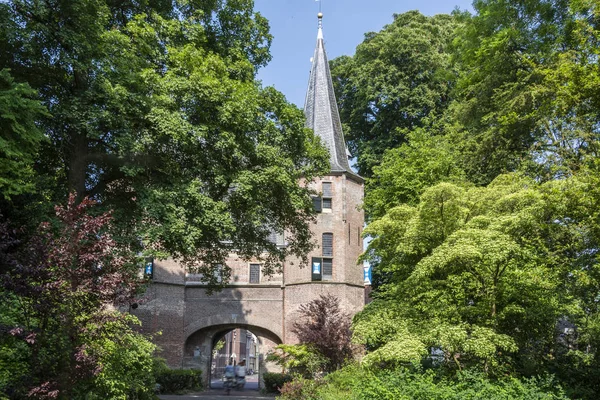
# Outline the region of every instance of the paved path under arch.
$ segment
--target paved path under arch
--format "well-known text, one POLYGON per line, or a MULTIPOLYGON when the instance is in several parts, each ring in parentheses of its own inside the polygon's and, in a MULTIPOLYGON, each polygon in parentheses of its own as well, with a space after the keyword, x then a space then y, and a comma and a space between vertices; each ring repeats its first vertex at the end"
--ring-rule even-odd
POLYGON ((159 395, 158 397, 163 400, 189 400, 202 399, 200 400, 208 399, 223 400, 227 399, 232 400, 273 400, 276 395, 266 395, 256 391, 252 391, 248 390, 244 391, 232 391, 230 395, 226 395, 222 390, 213 389, 213 390, 197 393, 182 395, 159 395))

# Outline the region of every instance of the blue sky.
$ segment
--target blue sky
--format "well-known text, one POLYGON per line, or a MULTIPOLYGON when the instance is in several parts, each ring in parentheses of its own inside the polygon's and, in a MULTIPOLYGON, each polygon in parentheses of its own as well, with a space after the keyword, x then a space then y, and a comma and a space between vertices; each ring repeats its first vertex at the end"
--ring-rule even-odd
MULTIPOLYGON (((283 93, 289 100, 302 108, 310 69, 310 58, 312 57, 316 40, 319 3, 314 0, 255 0, 255 8, 269 20, 274 39, 271 48, 272 60, 267 67, 260 70, 258 77, 262 81, 264 86, 273 86, 283 93)), ((417 10, 426 15, 433 15, 441 13, 449 13, 457 7, 472 12, 471 0, 322 0, 321 7, 324 15, 323 26, 326 49, 329 59, 344 55, 353 55, 357 45, 361 43, 366 32, 379 31, 383 26, 392 22, 394 13, 401 13, 412 10, 417 10)))

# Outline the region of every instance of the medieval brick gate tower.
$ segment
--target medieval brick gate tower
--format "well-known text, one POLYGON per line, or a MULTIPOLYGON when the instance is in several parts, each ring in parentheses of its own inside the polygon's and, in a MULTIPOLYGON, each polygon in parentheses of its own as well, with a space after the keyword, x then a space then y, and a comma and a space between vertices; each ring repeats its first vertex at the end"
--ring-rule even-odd
MULTIPOLYGON (((311 268, 300 268, 298 260, 288 259, 284 264, 283 273, 269 277, 262 275, 260 263, 246 262, 231 253, 227 263, 232 269, 233 281, 217 294, 208 295, 204 284, 178 264, 170 260, 155 262, 152 283, 147 292, 148 301, 136 310, 146 332, 163 332, 154 339, 162 350, 161 356, 174 368, 201 368, 204 372, 205 382, 209 384, 214 344, 225 334, 235 328, 247 329, 256 336, 259 373, 274 367, 264 363, 264 355, 279 343, 295 343, 297 339, 290 329, 298 316, 298 307, 326 293, 338 296, 345 311, 354 314, 364 306, 363 268, 356 263, 363 249, 361 233, 365 217, 360 209, 364 191, 364 180, 350 168, 323 40, 322 16, 319 12, 318 33, 304 108, 308 126, 318 135, 329 149, 331 172, 310 184, 321 196, 314 199, 318 216, 311 229, 315 241, 320 244, 308 255, 312 263, 311 268)), ((285 238, 278 237, 278 244, 285 245, 285 238)))

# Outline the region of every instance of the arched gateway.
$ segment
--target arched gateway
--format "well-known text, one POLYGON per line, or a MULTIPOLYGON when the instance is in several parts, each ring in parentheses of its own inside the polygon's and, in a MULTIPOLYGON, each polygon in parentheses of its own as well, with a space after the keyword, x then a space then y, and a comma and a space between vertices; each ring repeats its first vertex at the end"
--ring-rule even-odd
MULTIPOLYGON (((226 262, 232 269, 232 281, 220 292, 209 295, 206 289, 195 276, 186 273, 182 266, 170 260, 155 262, 153 281, 147 292, 147 301, 136 310, 146 332, 163 332, 154 338, 162 350, 162 355, 170 366, 183 368, 201 367, 208 381, 212 347, 218 335, 237 327, 248 328, 266 344, 260 348, 263 353, 278 343, 293 343, 297 341, 290 328, 297 317, 299 306, 327 293, 337 296, 345 310, 353 314, 362 309, 364 302, 363 267, 356 264, 363 247, 361 236, 364 218, 361 206, 364 189, 364 180, 350 169, 349 163, 324 45, 321 20, 323 16, 319 14, 318 35, 304 108, 308 126, 319 136, 330 151, 330 173, 309 184, 321 195, 313 199, 318 216, 311 228, 314 239, 319 245, 308 256, 312 262, 310 268, 300 268, 298 259, 289 259, 284 262, 283 273, 269 277, 263 276, 260 263, 244 261, 232 253, 226 262)), ((278 245, 285 246, 285 237, 278 237, 278 245)))

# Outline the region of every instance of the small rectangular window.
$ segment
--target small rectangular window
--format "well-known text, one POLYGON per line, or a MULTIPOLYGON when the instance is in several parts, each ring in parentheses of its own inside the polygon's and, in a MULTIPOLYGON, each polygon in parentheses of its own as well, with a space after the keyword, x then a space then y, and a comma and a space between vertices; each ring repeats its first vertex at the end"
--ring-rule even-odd
POLYGON ((260 283, 260 264, 250 264, 249 284, 250 283, 260 283))
POLYGON ((322 255, 325 256, 333 256, 333 233, 323 233, 322 236, 322 255))
POLYGON ((329 210, 329 212, 332 208, 332 199, 330 198, 323 198, 323 201, 322 206, 323 210, 329 210))
POLYGON ((332 280, 332 259, 330 258, 323 258, 322 261, 322 280, 332 280))

